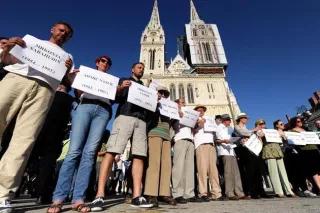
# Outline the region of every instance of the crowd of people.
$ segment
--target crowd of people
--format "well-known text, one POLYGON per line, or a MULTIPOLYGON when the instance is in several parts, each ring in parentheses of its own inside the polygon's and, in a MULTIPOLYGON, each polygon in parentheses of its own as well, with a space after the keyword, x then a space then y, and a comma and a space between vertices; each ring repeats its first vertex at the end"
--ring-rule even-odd
MULTIPOLYGON (((267 142, 263 131, 266 127, 266 122, 262 119, 256 120, 254 129, 247 129, 248 115, 244 113, 238 114, 234 124, 229 114, 215 115, 215 122, 217 126, 216 131, 205 131, 206 115, 207 106, 199 104, 193 109, 200 115, 194 128, 180 124, 179 120, 169 118, 160 113, 160 100, 170 96, 169 90, 164 86, 157 86, 158 104, 155 113, 127 101, 129 88, 133 82, 143 85, 144 64, 140 62, 132 64, 130 77, 120 79, 114 101, 71 88, 72 81, 79 71, 74 68, 71 53, 65 63, 67 71, 61 82, 44 75, 26 64, 20 62, 8 52, 16 45, 25 47, 25 43, 19 36, 11 38, 0 38, 1 79, 0 84, 0 140, 1 144, 0 161, 0 212, 9 212, 13 210, 10 201, 27 187, 39 203, 52 203, 46 212, 53 213, 61 212, 65 201, 71 201, 72 209, 79 212, 103 211, 107 195, 113 192, 124 193, 129 203, 135 207, 147 208, 156 207, 162 204, 177 205, 193 202, 203 202, 283 197, 316 197, 320 190, 320 154, 318 145, 307 145, 301 146, 289 144, 284 131, 301 132, 313 130, 305 128, 303 118, 298 116, 293 118, 286 124, 280 120, 274 121, 273 128, 277 130, 282 139, 283 144, 267 142), (263 147, 261 153, 257 155, 244 146, 252 135, 256 135, 263 147), (107 132, 106 127, 112 116, 114 103, 118 104, 111 131, 107 132), (274 193, 266 192, 264 182, 268 181, 269 176, 274 193), (30 188, 25 184, 31 180, 35 179, 30 188), (33 176, 26 179, 26 175, 33 176)), ((62 49, 63 45, 73 36, 72 26, 65 22, 56 22, 51 29, 51 36, 47 42, 62 49)), ((109 56, 103 55, 96 58, 95 67, 98 71, 107 72, 113 64, 109 56)), ((182 96, 175 101, 178 105, 179 116, 184 117, 183 108, 187 104, 182 96)), ((316 131, 320 131, 320 119, 316 123, 316 131)))

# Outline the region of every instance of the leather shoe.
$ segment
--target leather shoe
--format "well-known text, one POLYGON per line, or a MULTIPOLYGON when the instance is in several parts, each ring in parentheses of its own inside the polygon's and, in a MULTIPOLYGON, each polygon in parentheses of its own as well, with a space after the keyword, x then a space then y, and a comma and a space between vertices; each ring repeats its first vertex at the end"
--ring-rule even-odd
POLYGON ((195 196, 194 197, 188 198, 187 201, 190 202, 203 202, 202 199, 199 198, 195 196))
POLYGON ((177 203, 177 201, 171 197, 169 196, 162 196, 157 199, 161 202, 163 202, 170 205, 176 205, 177 203))
POLYGON ((179 204, 186 204, 188 202, 187 199, 186 199, 182 197, 178 197, 174 199, 176 200, 175 201, 179 204))

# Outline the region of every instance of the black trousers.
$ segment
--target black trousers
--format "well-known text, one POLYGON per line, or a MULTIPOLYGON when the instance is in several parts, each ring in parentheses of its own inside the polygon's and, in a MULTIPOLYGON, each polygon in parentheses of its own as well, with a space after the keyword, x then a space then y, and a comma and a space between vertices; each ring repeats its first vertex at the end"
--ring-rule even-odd
POLYGON ((295 153, 290 149, 289 149, 285 151, 284 160, 285 165, 288 177, 289 180, 292 185, 294 193, 295 192, 300 191, 304 191, 308 189, 306 183, 305 168, 303 167, 307 166, 303 160, 303 159, 300 153, 295 153))
POLYGON ((253 196, 253 197, 266 194, 265 193, 263 187, 262 176, 265 172, 264 165, 264 163, 260 156, 257 156, 249 151, 248 149, 242 146, 238 146, 235 150, 238 157, 238 163, 242 181, 244 192, 247 195, 253 196))

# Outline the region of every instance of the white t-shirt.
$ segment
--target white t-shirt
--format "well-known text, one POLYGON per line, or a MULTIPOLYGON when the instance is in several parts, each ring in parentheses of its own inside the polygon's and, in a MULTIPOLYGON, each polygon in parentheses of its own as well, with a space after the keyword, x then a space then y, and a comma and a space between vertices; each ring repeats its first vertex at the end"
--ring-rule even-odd
MULTIPOLYGON (((24 76, 32 78, 38 79, 46 83, 55 91, 60 83, 61 82, 44 74, 34 69, 27 64, 23 64, 21 61, 20 63, 18 63, 6 66, 3 68, 9 72, 24 76)), ((57 45, 53 44, 52 42, 46 41, 49 44, 59 48, 62 49, 62 48, 57 45)), ((73 61, 73 58, 71 54, 69 54, 69 56, 73 61)))
POLYGON ((214 141, 214 137, 213 132, 205 132, 203 128, 200 128, 194 135, 194 139, 195 149, 201 145, 201 144, 212 143, 213 145, 214 141))
MULTIPOLYGON (((231 127, 227 127, 223 124, 219 124, 221 125, 218 125, 216 135, 218 140, 229 140, 231 137, 233 132, 233 128, 231 127)), ((227 144, 223 143, 218 145, 217 146, 218 156, 222 156, 224 155, 231 156, 235 156, 234 149, 237 146, 233 144, 227 144)))
POLYGON ((190 127, 187 127, 183 125, 182 126, 181 124, 179 129, 176 133, 174 138, 175 142, 179 140, 186 139, 188 139, 193 140, 193 136, 192 131, 190 127))

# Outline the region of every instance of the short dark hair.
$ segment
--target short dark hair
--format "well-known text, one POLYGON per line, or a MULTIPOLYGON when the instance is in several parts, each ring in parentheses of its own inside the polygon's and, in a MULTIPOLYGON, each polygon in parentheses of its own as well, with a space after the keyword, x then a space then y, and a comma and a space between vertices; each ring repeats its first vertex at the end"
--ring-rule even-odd
POLYGON ((136 65, 140 64, 144 66, 145 68, 145 64, 141 62, 137 62, 133 64, 131 68, 133 68, 131 69, 135 68, 136 65))
POLYGON ((112 61, 111 57, 110 57, 106 55, 102 55, 104 56, 100 56, 96 58, 95 62, 97 63, 103 58, 107 59, 109 67, 113 66, 112 65, 112 61))
POLYGON ((6 39, 4 40, 9 40, 9 38, 8 37, 4 37, 0 36, 0 40, 6 39))
POLYGON ((216 115, 215 117, 215 121, 217 119, 222 119, 222 116, 220 115, 216 115))
POLYGON ((273 122, 273 125, 274 129, 278 129, 277 128, 278 123, 282 120, 278 119, 277 120, 273 122))
POLYGON ((55 22, 53 25, 53 27, 60 24, 63 25, 64 25, 69 28, 70 32, 69 34, 69 38, 72 38, 74 31, 71 25, 68 23, 64 21, 57 21, 59 22, 55 22))

